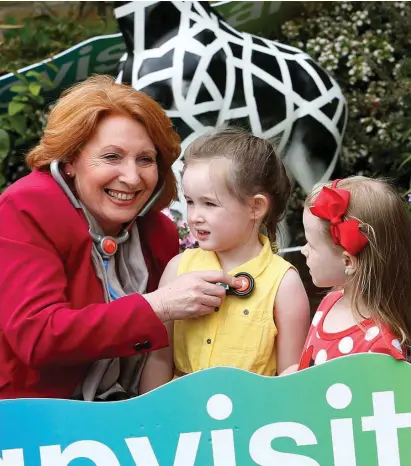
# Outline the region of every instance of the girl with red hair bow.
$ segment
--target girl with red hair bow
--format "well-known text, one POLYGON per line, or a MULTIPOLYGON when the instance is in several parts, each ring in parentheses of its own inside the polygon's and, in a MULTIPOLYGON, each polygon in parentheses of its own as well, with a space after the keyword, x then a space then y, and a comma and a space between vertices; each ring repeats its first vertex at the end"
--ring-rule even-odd
MULTIPOLYGON (((303 351, 298 370, 321 364, 335 358, 356 353, 371 352, 388 354, 399 360, 406 359, 406 349, 411 340, 411 223, 402 200, 389 184, 382 180, 356 176, 317 187, 306 199, 303 220, 307 243, 302 250, 314 283, 318 287, 331 289, 321 303, 313 319, 303 351)), ((283 374, 297 370, 297 366, 291 366, 283 374)))

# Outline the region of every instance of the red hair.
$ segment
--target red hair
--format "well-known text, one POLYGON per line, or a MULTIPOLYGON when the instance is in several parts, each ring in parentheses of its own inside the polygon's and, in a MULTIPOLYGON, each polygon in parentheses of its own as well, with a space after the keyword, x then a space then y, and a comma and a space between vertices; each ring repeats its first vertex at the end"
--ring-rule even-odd
POLYGON ((122 113, 130 116, 143 124, 154 143, 158 152, 158 159, 159 180, 165 182, 165 189, 162 195, 154 207, 155 210, 160 210, 169 205, 171 201, 177 198, 176 180, 171 166, 180 153, 180 138, 173 128, 172 123, 160 105, 147 95, 134 89, 128 85, 115 83, 111 76, 95 75, 65 91, 50 112, 44 133, 39 143, 26 157, 26 162, 31 169, 47 169, 53 160, 71 161, 77 156, 85 143, 91 136, 102 117, 110 113, 122 113))

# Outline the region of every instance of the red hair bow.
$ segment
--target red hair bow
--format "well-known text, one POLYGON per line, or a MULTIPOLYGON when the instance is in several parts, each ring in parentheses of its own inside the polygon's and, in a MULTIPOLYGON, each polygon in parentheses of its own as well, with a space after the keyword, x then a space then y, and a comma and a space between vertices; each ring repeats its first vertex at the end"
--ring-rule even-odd
POLYGON ((314 206, 310 208, 311 213, 316 216, 330 221, 330 231, 333 242, 337 245, 341 245, 347 252, 354 256, 358 254, 368 243, 368 239, 359 229, 359 221, 355 219, 345 220, 342 219, 348 207, 350 196, 350 191, 343 189, 335 188, 339 180, 334 180, 331 188, 323 187, 314 203, 314 206))

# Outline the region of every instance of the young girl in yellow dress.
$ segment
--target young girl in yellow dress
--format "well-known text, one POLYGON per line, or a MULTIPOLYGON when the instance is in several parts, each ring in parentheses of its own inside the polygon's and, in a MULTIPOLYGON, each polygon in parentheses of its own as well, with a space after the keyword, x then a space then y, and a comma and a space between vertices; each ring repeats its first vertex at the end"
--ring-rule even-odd
POLYGON ((217 299, 215 312, 196 319, 175 322, 174 329, 170 328, 170 341, 174 342, 174 368, 171 347, 151 353, 147 362, 151 367, 143 371, 146 375, 141 384, 141 393, 150 390, 176 377, 215 366, 231 366, 268 376, 274 376, 299 360, 309 326, 309 304, 301 279, 293 267, 273 250, 278 224, 284 215, 291 188, 284 166, 272 144, 241 129, 225 128, 199 138, 188 147, 184 155, 183 188, 188 207, 187 217, 189 226, 200 247, 187 250, 169 262, 159 286, 171 285, 175 277, 190 271, 221 270, 232 275, 245 272, 253 278, 240 282, 254 281, 254 288, 247 297, 228 293, 221 303, 217 299))

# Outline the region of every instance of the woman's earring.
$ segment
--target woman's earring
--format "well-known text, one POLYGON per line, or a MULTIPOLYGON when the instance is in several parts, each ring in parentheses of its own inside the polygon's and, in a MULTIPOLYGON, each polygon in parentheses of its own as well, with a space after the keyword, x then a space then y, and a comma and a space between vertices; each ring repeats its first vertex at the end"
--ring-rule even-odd
POLYGON ((344 272, 345 275, 349 275, 349 271, 347 267, 344 272))
POLYGON ((68 176, 71 176, 71 172, 66 172, 67 177, 68 176))

